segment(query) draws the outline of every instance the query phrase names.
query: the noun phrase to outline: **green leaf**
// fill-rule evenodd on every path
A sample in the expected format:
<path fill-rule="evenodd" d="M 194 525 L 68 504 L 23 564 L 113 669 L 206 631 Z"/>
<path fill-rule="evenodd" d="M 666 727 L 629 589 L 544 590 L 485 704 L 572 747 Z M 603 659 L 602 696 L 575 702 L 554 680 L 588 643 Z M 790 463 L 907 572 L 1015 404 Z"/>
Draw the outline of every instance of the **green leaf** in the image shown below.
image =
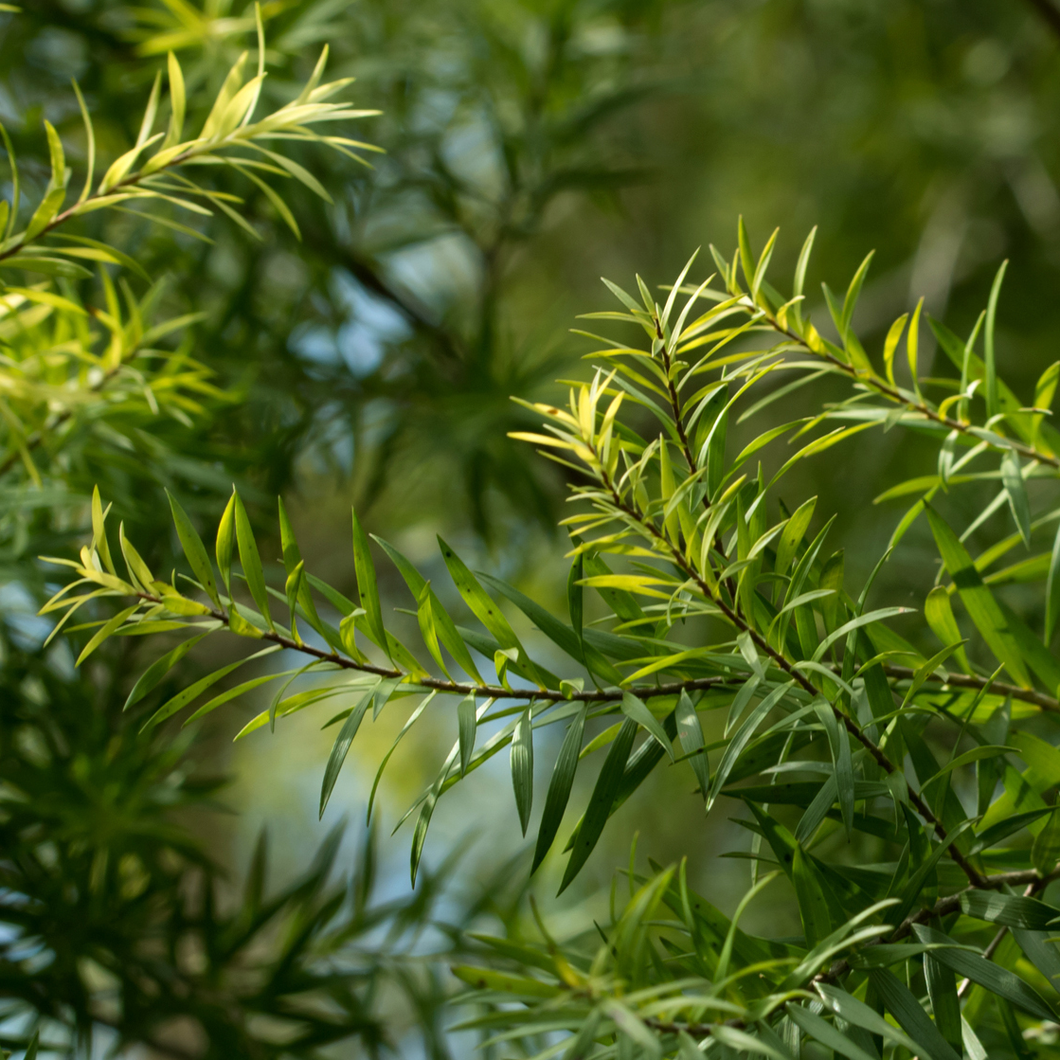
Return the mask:
<path fill-rule="evenodd" d="M 576 834 L 560 888 L 560 894 L 567 888 L 584 865 L 599 839 L 610 815 L 613 802 L 621 784 L 626 764 L 638 727 L 637 723 L 628 717 L 623 723 L 616 738 L 612 743 L 598 778 L 582 821 Z"/>
<path fill-rule="evenodd" d="M 1030 540 L 1031 518 L 1030 506 L 1025 483 L 1021 473 L 1019 457 L 1013 450 L 1006 450 L 1001 459 L 1001 475 L 1008 497 L 1010 507 L 1021 537 L 1028 546 Z"/>
<path fill-rule="evenodd" d="M 919 332 L 919 321 L 925 298 L 921 297 L 911 316 L 906 342 L 907 346 L 907 357 L 914 390 L 919 398 L 918 342 Z"/>
<path fill-rule="evenodd" d="M 319 805 L 319 817 L 322 817 L 341 769 L 353 740 L 381 682 L 378 682 L 362 693 L 359 699 L 346 719 L 334 743 L 324 772 Z"/>
<path fill-rule="evenodd" d="M 1032 931 L 1013 927 L 1012 934 L 1020 948 L 1033 965 L 1046 979 L 1055 991 L 1060 990 L 1060 953 L 1052 940 L 1055 936 L 1055 928 L 1051 931 Z"/>
<path fill-rule="evenodd" d="M 705 801 L 710 788 L 710 772 L 709 761 L 705 749 L 705 742 L 698 714 L 686 690 L 682 690 L 675 709 L 676 713 L 677 733 L 682 750 L 696 777 Z"/>
<path fill-rule="evenodd" d="M 895 1018 L 899 1025 L 918 1045 L 913 1051 L 925 1060 L 960 1060 L 960 1055 L 951 1048 L 909 989 L 892 973 L 885 969 L 872 969 L 867 972 L 870 981 L 880 999 Z M 941 958 L 952 950 L 932 951 Z"/>
<path fill-rule="evenodd" d="M 568 726 L 560 751 L 555 763 L 546 798 L 536 842 L 531 874 L 535 872 L 553 844 L 568 802 L 578 764 L 588 709 L 588 704 L 584 704 Z"/>
<path fill-rule="evenodd" d="M 434 781 L 423 797 L 421 810 L 414 831 L 410 859 L 411 884 L 415 886 L 418 869 L 431 819 L 450 769 L 458 753 L 458 747 L 454 746 Z"/>
<path fill-rule="evenodd" d="M 129 694 L 123 707 L 123 711 L 130 709 L 154 689 L 174 665 L 184 658 L 191 649 L 208 635 L 210 630 L 191 637 L 166 653 L 152 664 L 140 677 Z"/>
<path fill-rule="evenodd" d="M 355 512 L 351 508 L 353 548 L 360 606 L 364 609 L 369 634 L 376 645 L 390 656 L 388 640 L 383 622 L 374 566 L 372 561 L 368 539 Z"/>
<path fill-rule="evenodd" d="M 269 608 L 268 594 L 260 557 L 249 519 L 238 492 L 234 492 L 235 510 L 235 530 L 241 564 L 255 605 L 271 630 L 274 628 Z"/>
<path fill-rule="evenodd" d="M 1009 970 L 1002 968 L 988 959 L 957 949 L 940 949 L 933 952 L 936 958 L 958 975 L 967 978 L 1039 1019 L 1055 1021 L 1057 1017 L 1052 1007 L 1029 984 Z M 945 934 L 925 925 L 914 925 L 914 930 L 920 941 L 937 942 L 952 942 Z"/>
<path fill-rule="evenodd" d="M 129 542 L 124 533 L 124 526 L 122 522 L 119 526 L 119 542 L 123 556 L 126 562 L 129 573 L 134 582 L 138 582 L 144 590 L 151 591 L 153 587 L 154 576 L 134 546 Z"/>
<path fill-rule="evenodd" d="M 1047 645 L 1051 643 L 1060 617 L 1060 525 L 1058 527 L 1051 554 L 1045 593 L 1045 641 Z"/>
<path fill-rule="evenodd" d="M 1012 928 L 1031 930 L 1043 930 L 1060 917 L 1060 910 L 1032 897 L 1010 895 L 995 891 L 969 890 L 960 894 L 960 907 L 966 915 Z"/>
<path fill-rule="evenodd" d="M 924 616 L 933 633 L 943 645 L 951 645 L 962 641 L 963 639 L 953 611 L 949 594 L 943 586 L 937 586 L 929 592 L 925 602 Z M 964 673 L 973 673 L 964 647 L 962 643 L 954 652 Z"/>
<path fill-rule="evenodd" d="M 197 579 L 217 608 L 221 606 L 212 568 L 208 554 L 202 541 L 183 508 L 167 490 L 174 522 L 182 548 Z"/>
<path fill-rule="evenodd" d="M 662 726 L 643 701 L 627 690 L 623 696 L 621 707 L 622 713 L 634 721 L 654 738 L 673 761 L 674 755 L 672 747 Z"/>
<path fill-rule="evenodd" d="M 494 638 L 502 650 L 515 649 L 519 654 L 519 660 L 523 667 L 538 678 L 538 683 L 544 688 L 546 683 L 541 681 L 536 667 L 529 660 L 520 642 L 500 609 L 484 590 L 477 579 L 449 546 L 439 536 L 438 541 L 447 567 L 461 595 L 471 610 Z"/>
<path fill-rule="evenodd" d="M 192 702 L 202 693 L 239 667 L 246 663 L 263 657 L 281 649 L 277 645 L 270 646 L 250 656 L 227 665 L 205 676 L 179 692 L 159 708 L 142 727 L 141 731 L 153 727 L 179 711 Z"/>
<path fill-rule="evenodd" d="M 924 957 L 924 973 L 936 1025 L 943 1038 L 958 1056 L 962 1055 L 963 1043 L 960 1002 L 958 997 L 956 980 L 952 971 L 939 962 L 930 951 Z"/>
<path fill-rule="evenodd" d="M 1050 816 L 1045 825 L 1035 838 L 1032 849 L 1032 864 L 1045 876 L 1050 874 L 1060 861 L 1060 816 L 1055 813 Z M 1060 909 L 1056 913 L 1060 917 Z"/>
<path fill-rule="evenodd" d="M 461 668 L 480 685 L 485 683 L 475 666 L 466 644 L 460 635 L 454 622 L 442 606 L 438 598 L 431 588 L 431 613 L 437 634 L 442 644 Z M 427 582 L 406 557 L 384 540 L 373 535 L 373 538 L 386 553 L 398 569 L 415 598 L 419 600 Z"/>
<path fill-rule="evenodd" d="M 519 717 L 513 735 L 510 752 L 510 762 L 513 788 L 523 836 L 525 836 L 532 807 L 533 795 L 533 750 L 531 716 L 528 707 Z"/>
<path fill-rule="evenodd" d="M 234 491 L 228 503 L 222 516 L 218 529 L 215 549 L 218 566 L 222 580 L 231 596 L 231 567 L 235 535 L 235 508 L 236 496 Z"/>
<path fill-rule="evenodd" d="M 792 1020 L 802 1031 L 829 1049 L 853 1060 L 879 1060 L 878 1056 L 868 1053 L 852 1042 L 836 1028 L 803 1006 L 788 1002 L 785 1006 L 785 1011 Z"/>
<path fill-rule="evenodd" d="M 569 569 L 567 583 L 567 590 L 568 610 L 572 628 L 578 640 L 580 648 L 582 646 L 584 605 L 583 598 L 583 588 L 580 583 L 584 575 L 584 555 L 579 552 L 574 558 Z"/>
<path fill-rule="evenodd" d="M 791 874 L 794 885 L 805 935 L 808 946 L 814 947 L 832 932 L 833 926 L 827 897 L 812 863 L 807 857 L 801 844 L 797 844 L 794 851 Z"/>
<path fill-rule="evenodd" d="M 475 731 L 478 723 L 477 708 L 475 704 L 475 695 L 464 695 L 457 709 L 457 719 L 458 741 L 460 748 L 460 777 L 467 773 L 467 766 L 475 749 Z"/>
<path fill-rule="evenodd" d="M 847 992 L 830 984 L 816 983 L 815 988 L 832 1011 L 847 1022 L 894 1043 L 927 1060 L 954 1060 L 948 1047 L 943 1055 L 936 1056 L 930 1053 L 925 1057 L 920 1045 L 907 1034 L 890 1023 L 873 1009 Z"/>
<path fill-rule="evenodd" d="M 840 333 L 842 340 L 846 344 L 856 304 L 875 251 L 870 251 L 862 262 L 851 281 L 847 291 L 841 313 L 840 324 Z"/>
<path fill-rule="evenodd" d="M 622 673 L 594 647 L 582 640 L 581 633 L 559 621 L 545 608 L 502 580 L 479 571 L 478 578 L 514 603 L 536 626 L 543 633 L 574 660 L 584 660 L 592 671 L 611 683 L 618 685 L 623 681 Z M 581 594 L 582 586 L 576 585 L 577 592 Z"/>
<path fill-rule="evenodd" d="M 775 689 L 762 699 L 742 723 L 725 750 L 713 780 L 706 806 L 708 812 L 719 795 L 739 757 L 759 726 L 774 707 L 781 702 L 791 689 L 794 682 L 789 682 Z"/>
<path fill-rule="evenodd" d="M 926 510 L 929 522 L 945 567 L 950 575 L 973 622 L 994 654 L 1017 683 L 1026 688 L 1031 686 L 1024 664 L 1023 657 L 1002 613 L 990 590 L 984 584 L 967 551 L 947 523 L 929 505 Z"/>
<path fill-rule="evenodd" d="M 995 332 L 997 303 L 1008 264 L 1007 259 L 1001 265 L 995 277 L 989 297 L 985 328 L 985 352 L 984 357 L 985 379 L 985 396 L 988 418 L 996 415 L 999 411 L 998 381 L 996 365 Z"/>
<path fill-rule="evenodd" d="M 103 624 L 90 639 L 77 658 L 75 666 L 79 666 L 134 613 L 139 609 L 139 602 L 120 611 Z"/>
<path fill-rule="evenodd" d="M 883 355 L 886 376 L 892 386 L 896 385 L 894 373 L 894 358 L 905 326 L 909 318 L 909 314 L 905 313 L 892 323 L 885 339 Z"/>

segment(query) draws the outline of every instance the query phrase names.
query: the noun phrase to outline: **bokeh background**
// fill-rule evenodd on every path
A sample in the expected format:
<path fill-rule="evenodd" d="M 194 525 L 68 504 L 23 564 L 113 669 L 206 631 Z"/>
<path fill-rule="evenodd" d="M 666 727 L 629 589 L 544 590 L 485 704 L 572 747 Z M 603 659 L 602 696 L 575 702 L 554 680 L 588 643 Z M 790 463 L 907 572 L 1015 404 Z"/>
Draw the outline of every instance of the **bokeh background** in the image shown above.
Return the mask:
<path fill-rule="evenodd" d="M 959 334 L 972 328 L 1001 260 L 1011 258 L 998 321 L 1002 370 L 1029 403 L 1035 379 L 1056 356 L 1060 319 L 1060 10 L 1045 0 L 288 0 L 263 5 L 274 99 L 306 76 L 326 43 L 331 76 L 353 76 L 356 104 L 382 113 L 362 120 L 355 134 L 386 153 L 370 153 L 371 167 L 313 149 L 293 153 L 331 192 L 330 205 L 291 185 L 284 189 L 303 234 L 298 242 L 262 196 L 249 195 L 244 212 L 264 237 L 258 243 L 223 218 L 207 225 L 210 244 L 129 218 L 101 219 L 153 275 L 171 275 L 165 306 L 205 314 L 193 333 L 197 353 L 231 395 L 189 432 L 172 425 L 152 441 L 176 455 L 149 483 L 135 453 L 123 464 L 84 449 L 70 473 L 87 491 L 96 480 L 162 564 L 172 543 L 156 487 L 168 484 L 209 527 L 236 480 L 275 556 L 274 495 L 284 495 L 310 567 L 342 590 L 354 585 L 348 510 L 419 563 L 447 603 L 457 604 L 437 554 L 436 532 L 458 547 L 472 567 L 497 573 L 554 609 L 564 602 L 563 474 L 505 433 L 530 421 L 509 398 L 563 400 L 556 379 L 584 377 L 591 341 L 570 332 L 579 313 L 610 307 L 600 275 L 629 286 L 638 272 L 652 285 L 670 281 L 695 249 L 714 243 L 731 256 L 741 214 L 758 246 L 780 225 L 773 282 L 786 288 L 803 237 L 818 225 L 808 304 L 821 319 L 820 281 L 842 289 L 868 250 L 877 251 L 854 324 L 870 349 L 919 296 Z M 19 15 L 0 15 L 0 110 L 31 190 L 47 182 L 42 116 L 59 127 L 76 162 L 84 141 L 69 79 L 77 78 L 96 121 L 102 154 L 115 155 L 134 139 L 143 101 L 170 48 L 182 58 L 191 95 L 207 103 L 240 50 L 253 47 L 252 8 L 238 0 L 30 0 Z M 338 860 L 347 870 L 357 861 L 375 768 L 405 719 L 397 710 L 361 732 L 322 823 L 317 821 L 318 786 L 332 736 L 310 712 L 233 744 L 232 736 L 268 702 L 250 700 L 216 715 L 199 729 L 182 768 L 197 776 L 228 775 L 213 808 L 180 811 L 235 887 L 247 874 L 259 832 L 269 830 L 275 883 L 298 879 L 333 824 L 348 821 Z M 579 884 L 556 902 L 553 865 L 530 885 L 559 931 L 606 907 L 611 879 L 638 834 L 638 857 L 666 862 L 689 851 L 693 880 L 721 895 L 743 891 L 749 863 L 723 857 L 746 841 L 723 817 L 707 827 L 685 771 L 662 769 L 612 823 Z M 503 755 L 440 804 L 425 861 L 437 867 L 459 847 L 452 909 L 492 888 L 493 914 L 515 903 L 528 867 Z M 872 503 L 882 483 L 932 469 L 915 442 L 892 433 L 838 450 L 789 480 L 793 499 L 819 494 L 818 512 L 839 512 L 832 543 L 869 557 L 881 550 L 903 509 Z M 456 735 L 455 717 L 440 713 L 408 734 L 391 761 L 376 798 L 381 895 L 407 897 L 409 829 L 388 833 L 436 770 Z M 879 589 L 897 602 L 933 562 L 933 548 L 912 532 Z M 395 1004 L 391 1036 L 410 1057 L 451 1047 L 413 1031 L 416 1015 Z M 40 635 L 16 610 L 13 588 L 8 629 L 31 655 Z M 387 607 L 413 606 L 398 577 L 382 574 Z M 778 411 L 790 420 L 806 399 L 799 395 Z"/>

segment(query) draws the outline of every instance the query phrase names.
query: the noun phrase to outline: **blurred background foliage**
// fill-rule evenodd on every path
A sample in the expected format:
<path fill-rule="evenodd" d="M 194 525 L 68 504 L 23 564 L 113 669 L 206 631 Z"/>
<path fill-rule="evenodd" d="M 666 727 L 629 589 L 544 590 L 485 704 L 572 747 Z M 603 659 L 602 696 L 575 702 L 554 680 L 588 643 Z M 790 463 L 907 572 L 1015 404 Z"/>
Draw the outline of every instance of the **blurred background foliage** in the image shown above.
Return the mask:
<path fill-rule="evenodd" d="M 289 100 L 327 43 L 330 77 L 355 76 L 354 104 L 382 112 L 349 133 L 380 147 L 368 166 L 297 143 L 288 152 L 322 182 L 331 204 L 290 180 L 283 191 L 302 233 L 298 241 L 267 198 L 226 170 L 213 175 L 214 187 L 239 194 L 258 241 L 224 217 L 195 221 L 197 236 L 120 214 L 92 213 L 77 231 L 125 248 L 160 288 L 125 270 L 133 301 L 150 297 L 154 321 L 196 314 L 163 342 L 195 363 L 196 405 L 181 419 L 134 405 L 42 423 L 42 482 L 18 459 L 5 461 L 0 486 L 4 704 L 0 716 L 4 1043 L 17 1049 L 42 1016 L 46 1043 L 83 1052 L 138 1044 L 175 1055 L 321 1055 L 337 1039 L 435 1057 L 451 1053 L 437 1010 L 451 983 L 425 956 L 464 946 L 457 928 L 498 918 L 520 931 L 515 897 L 491 886 L 499 865 L 518 851 L 509 796 L 456 870 L 438 866 L 465 831 L 473 803 L 455 797 L 432 841 L 435 871 L 410 898 L 403 875 L 404 839 L 380 845 L 377 874 L 368 871 L 359 838 L 326 846 L 312 806 L 329 737 L 229 743 L 234 730 L 219 722 L 187 740 L 140 736 L 120 707 L 141 661 L 135 644 L 103 651 L 78 674 L 67 648 L 33 617 L 45 574 L 32 557 L 71 548 L 87 524 L 86 496 L 97 482 L 161 570 L 175 551 L 163 485 L 192 512 L 214 517 L 234 480 L 263 528 L 277 492 L 286 495 L 307 559 L 336 586 L 353 577 L 347 542 L 349 505 L 414 560 L 427 559 L 437 528 L 483 565 L 559 606 L 565 572 L 554 531 L 563 478 L 505 432 L 527 421 L 509 398 L 555 396 L 554 378 L 578 374 L 584 341 L 568 333 L 576 315 L 607 303 L 596 277 L 668 281 L 700 243 L 731 249 L 740 212 L 757 243 L 779 223 L 778 268 L 791 268 L 806 229 L 819 225 L 812 279 L 843 283 L 871 247 L 877 250 L 856 323 L 870 341 L 919 296 L 959 334 L 970 330 L 1001 258 L 1012 258 L 999 316 L 999 354 L 1007 377 L 1025 396 L 1054 353 L 1060 322 L 1060 16 L 1048 0 L 473 0 L 269 0 L 262 8 L 268 43 L 267 102 Z M 49 177 L 44 117 L 58 128 L 77 173 L 87 150 L 71 77 L 93 113 L 100 156 L 110 161 L 134 142 L 150 85 L 172 49 L 185 68 L 193 119 L 200 121 L 239 51 L 254 47 L 253 7 L 238 0 L 31 0 L 19 14 L 0 14 L 0 116 L 17 152 L 25 197 L 38 201 Z M 660 862 L 693 843 L 693 871 L 743 883 L 741 863 L 716 859 L 731 838 L 722 825 L 707 830 L 679 781 L 660 776 L 553 915 L 561 926 L 599 903 L 633 830 Z M 900 513 L 872 505 L 880 481 L 915 474 L 924 451 L 884 434 L 808 471 L 791 488 L 841 512 L 835 534 L 877 555 Z M 406 740 L 381 788 L 385 820 L 393 821 L 433 767 L 430 727 Z M 885 575 L 891 596 L 935 554 L 913 534 Z M 360 819 L 372 779 L 349 770 L 328 813 Z M 268 823 L 277 880 L 268 886 L 254 844 Z M 394 734 L 381 725 L 353 752 L 371 761 Z M 103 304 L 98 281 L 75 283 L 85 301 Z M 395 584 L 382 586 L 396 607 L 410 604 Z M 217 661 L 189 658 L 186 674 Z M 485 775 L 472 801 L 492 793 Z"/>

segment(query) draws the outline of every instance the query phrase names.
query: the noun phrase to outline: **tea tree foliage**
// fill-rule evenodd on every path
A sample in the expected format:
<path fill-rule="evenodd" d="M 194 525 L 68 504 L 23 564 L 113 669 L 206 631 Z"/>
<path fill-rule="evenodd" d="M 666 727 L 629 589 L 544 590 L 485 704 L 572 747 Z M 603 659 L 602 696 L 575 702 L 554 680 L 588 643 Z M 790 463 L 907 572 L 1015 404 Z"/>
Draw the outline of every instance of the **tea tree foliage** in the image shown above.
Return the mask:
<path fill-rule="evenodd" d="M 685 863 L 640 875 L 632 862 L 625 910 L 616 909 L 595 951 L 585 940 L 535 946 L 495 940 L 496 966 L 455 970 L 493 1010 L 469 1023 L 538 1056 L 987 1056 L 983 1040 L 1023 1055 L 1025 1036 L 1042 1041 L 1055 1020 L 1060 956 L 1052 942 L 1060 911 L 1042 897 L 1060 870 L 1054 803 L 1060 756 L 1046 726 L 1059 714 L 1060 668 L 1050 650 L 1060 593 L 1060 509 L 1050 507 L 1060 436 L 1048 421 L 1058 375 L 1056 364 L 1021 399 L 1003 382 L 995 332 L 1005 267 L 999 270 L 988 305 L 966 339 L 925 315 L 920 304 L 893 323 L 880 351 L 866 351 L 852 326 L 871 254 L 842 295 L 823 289 L 834 340 L 810 319 L 803 290 L 814 237 L 803 244 L 790 293 L 779 293 L 768 273 L 777 234 L 755 254 L 742 223 L 731 259 L 712 248 L 714 273 L 694 282 L 698 257 L 657 293 L 639 279 L 634 294 L 608 282 L 617 307 L 588 317 L 621 328 L 619 338 L 584 332 L 597 346 L 589 381 L 574 384 L 566 407 L 534 404 L 544 432 L 518 433 L 572 472 L 567 616 L 555 615 L 500 579 L 473 571 L 439 538 L 449 575 L 476 624 L 450 614 L 418 570 L 386 540 L 374 547 L 355 511 L 352 536 L 357 600 L 349 599 L 308 570 L 282 504 L 278 511 L 285 577 L 270 579 L 236 491 L 222 514 L 211 551 L 175 499 L 173 513 L 188 572 L 162 578 L 145 563 L 97 495 L 92 536 L 77 559 L 55 558 L 75 577 L 43 609 L 86 636 L 81 661 L 111 637 L 187 632 L 140 677 L 126 706 L 154 700 L 144 726 L 201 717 L 262 686 L 271 687 L 271 704 L 239 734 L 284 725 L 284 719 L 311 706 L 338 730 L 322 783 L 321 814 L 359 727 L 403 700 L 415 704 L 406 729 L 427 711 L 451 710 L 455 739 L 434 780 L 411 807 L 413 881 L 438 799 L 508 748 L 515 804 L 525 834 L 536 806 L 535 869 L 550 855 L 564 858 L 562 889 L 590 858 L 610 817 L 658 767 L 684 769 L 708 815 L 723 812 L 722 800 L 740 800 L 752 884 L 732 919 L 689 888 Z M 858 434 L 900 428 L 926 436 L 938 447 L 930 473 L 894 485 L 880 499 L 905 498 L 887 550 L 861 585 L 847 585 L 842 554 L 812 496 L 785 509 L 776 486 L 804 460 L 842 459 Z M 873 600 L 873 581 L 917 519 L 928 525 L 941 563 L 917 610 Z M 252 642 L 243 658 L 159 699 L 154 691 L 194 642 L 231 633 Z M 749 904 L 767 888 L 793 890 L 804 934 L 797 938 L 757 938 L 738 925 Z M 422 643 L 402 644 L 384 621 L 375 566 L 377 557 L 395 566 L 409 589 Z M 766 417 L 827 375 L 849 384 L 848 395 L 817 414 L 777 424 Z M 566 732 L 545 792 L 534 792 L 537 732 L 559 724 Z M 561 667 L 530 654 L 498 602 L 524 614 L 564 660 Z M 1028 622 L 1006 600 L 1006 585 L 1039 586 L 1040 606 Z M 953 369 L 936 377 L 920 369 L 928 328 Z M 570 807 L 574 776 L 600 762 L 591 795 L 583 807 Z M 222 682 L 241 666 L 284 650 L 285 666 Z M 727 442 L 735 423 L 761 421 L 762 429 L 737 454 Z M 924 652 L 898 632 L 899 617 L 923 623 Z M 976 532 L 1009 521 L 982 552 L 971 554 Z M 976 497 L 978 515 L 956 523 L 954 500 Z M 606 622 L 587 623 L 586 593 L 606 606 Z M 72 627 L 106 598 L 119 608 Z"/>
<path fill-rule="evenodd" d="M 187 93 L 180 63 L 170 54 L 166 95 L 155 79 L 135 146 L 95 170 L 94 123 L 76 86 L 89 155 L 74 198 L 63 140 L 46 124 L 51 177 L 39 201 L 21 192 L 18 158 L 5 130 L 12 198 L 0 204 L 0 445 L 0 542 L 6 592 L 0 635 L 0 773 L 0 885 L 3 889 L 0 947 L 0 1045 L 30 1057 L 147 1047 L 164 1056 L 312 1057 L 340 1043 L 377 1056 L 412 1021 L 430 1055 L 446 1055 L 439 1011 L 448 989 L 424 957 L 429 950 L 457 955 L 453 934 L 478 916 L 478 897 L 447 903 L 444 925 L 435 906 L 450 887 L 451 867 L 426 877 L 413 895 L 380 900 L 374 834 L 369 832 L 346 879 L 336 868 L 341 829 L 333 832 L 295 880 L 276 885 L 262 835 L 241 894 L 177 815 L 213 808 L 223 781 L 199 775 L 191 751 L 193 735 L 142 734 L 122 713 L 123 655 L 115 651 L 90 674 L 77 675 L 59 642 L 45 643 L 30 614 L 44 594 L 44 573 L 33 559 L 45 544 L 64 548 L 89 508 L 84 483 L 101 474 L 127 507 L 164 496 L 160 484 L 209 486 L 217 471 L 192 439 L 212 411 L 231 407 L 236 394 L 220 389 L 193 332 L 203 312 L 166 315 L 166 288 L 148 274 L 128 246 L 84 236 L 86 217 L 109 211 L 202 239 L 201 224 L 215 208 L 228 222 L 247 227 L 239 197 L 213 186 L 208 167 L 228 169 L 267 196 L 295 231 L 298 223 L 273 186 L 296 181 L 329 198 L 313 174 L 283 153 L 294 143 L 329 147 L 354 158 L 365 145 L 317 126 L 366 113 L 330 100 L 349 80 L 323 82 L 326 52 L 297 96 L 261 116 L 258 107 L 265 51 L 259 16 L 256 75 L 240 56 L 195 132 L 187 115 L 204 109 L 196 88 Z M 188 1023 L 205 1039 L 188 1043 Z"/>

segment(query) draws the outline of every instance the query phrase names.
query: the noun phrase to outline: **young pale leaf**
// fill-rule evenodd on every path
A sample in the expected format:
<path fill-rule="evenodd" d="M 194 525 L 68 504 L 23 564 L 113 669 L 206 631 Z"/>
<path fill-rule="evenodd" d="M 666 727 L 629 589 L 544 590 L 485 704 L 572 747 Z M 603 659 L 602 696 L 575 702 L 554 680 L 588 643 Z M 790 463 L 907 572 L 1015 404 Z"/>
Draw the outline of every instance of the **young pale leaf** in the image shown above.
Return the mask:
<path fill-rule="evenodd" d="M 993 418 L 999 411 L 999 390 L 996 363 L 995 330 L 998 299 L 1008 264 L 1007 259 L 1001 265 L 994 279 L 989 298 L 985 326 L 985 345 L 984 362 L 987 415 Z"/>
<path fill-rule="evenodd" d="M 218 528 L 215 549 L 218 566 L 223 582 L 231 595 L 231 569 L 235 539 L 235 508 L 236 496 L 234 491 L 224 511 Z"/>

